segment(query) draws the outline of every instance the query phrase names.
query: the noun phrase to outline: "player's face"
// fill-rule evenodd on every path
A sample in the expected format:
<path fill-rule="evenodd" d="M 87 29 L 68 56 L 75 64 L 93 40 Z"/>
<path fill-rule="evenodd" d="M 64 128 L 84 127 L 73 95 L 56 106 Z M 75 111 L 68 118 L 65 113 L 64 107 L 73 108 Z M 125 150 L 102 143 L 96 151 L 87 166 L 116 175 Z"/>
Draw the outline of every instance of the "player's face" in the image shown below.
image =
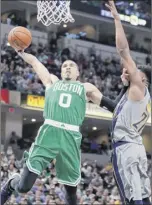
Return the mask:
<path fill-rule="evenodd" d="M 144 83 L 146 87 L 148 87 L 148 83 L 149 85 L 148 80 L 144 72 L 140 71 L 139 71 L 142 82 Z"/>
<path fill-rule="evenodd" d="M 63 80 L 75 80 L 73 81 L 77 80 L 77 79 L 79 75 L 79 73 L 78 68 L 76 63 L 70 60 L 65 61 L 62 65 L 61 70 L 61 75 Z"/>

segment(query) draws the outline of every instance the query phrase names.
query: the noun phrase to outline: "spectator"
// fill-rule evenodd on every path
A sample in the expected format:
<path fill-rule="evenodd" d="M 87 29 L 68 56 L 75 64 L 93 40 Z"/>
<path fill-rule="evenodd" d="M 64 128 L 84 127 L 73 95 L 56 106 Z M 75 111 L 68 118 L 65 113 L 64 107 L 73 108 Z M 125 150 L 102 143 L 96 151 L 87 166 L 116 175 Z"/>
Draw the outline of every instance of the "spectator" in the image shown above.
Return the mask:
<path fill-rule="evenodd" d="M 15 131 L 12 131 L 10 135 L 6 141 L 4 147 L 5 154 L 6 153 L 9 145 L 13 145 L 17 144 L 17 140 L 19 139 L 19 135 L 18 137 Z"/>
<path fill-rule="evenodd" d="M 121 204 L 119 195 L 117 187 L 114 180 L 113 175 L 112 166 L 110 165 L 103 167 L 97 167 L 93 162 L 89 162 L 94 166 L 90 166 L 88 162 L 85 161 L 82 165 L 81 171 L 83 174 L 81 182 L 78 186 L 77 190 L 78 202 L 80 204 L 88 204 L 92 205 L 97 204 L 114 204 L 118 205 Z M 14 193 L 9 200 L 8 204 L 26 204 L 30 205 L 35 204 L 35 205 L 40 204 L 44 204 L 48 205 L 53 204 L 65 204 L 65 193 L 64 188 L 62 184 L 58 184 L 56 177 L 56 173 L 54 171 L 54 164 L 50 164 L 50 170 L 49 168 L 42 173 L 36 181 L 32 189 L 26 194 L 20 194 Z M 22 167 L 18 170 L 16 167 L 16 160 L 12 152 L 11 146 L 9 148 L 4 156 L 4 152 L 1 152 L 1 180 L 2 184 L 8 180 L 9 175 L 11 175 L 17 171 L 20 172 L 22 171 Z M 150 170 L 151 162 L 149 158 L 148 165 L 148 170 Z M 83 184 L 86 179 L 87 183 L 87 187 Z M 148 171 L 149 175 L 152 172 Z"/>
<path fill-rule="evenodd" d="M 101 154 L 104 153 L 108 155 L 108 147 L 105 141 L 104 140 L 101 144 Z"/>
<path fill-rule="evenodd" d="M 61 51 L 60 52 L 56 46 L 56 35 L 52 39 L 51 44 L 54 49 L 49 50 L 48 46 L 44 47 L 43 45 L 39 44 L 38 46 L 32 45 L 26 50 L 28 51 L 36 56 L 46 67 L 52 73 L 56 75 L 60 78 L 60 67 L 63 62 L 68 59 L 74 59 L 77 63 L 80 69 L 80 81 L 85 82 L 87 81 L 96 85 L 97 88 L 102 91 L 103 94 L 113 99 L 117 96 L 119 92 L 122 87 L 120 76 L 120 64 L 119 60 L 114 57 L 109 57 L 103 60 L 101 57 L 96 55 L 94 46 L 90 51 L 88 51 L 89 55 L 84 56 L 83 54 L 76 51 L 72 51 L 68 48 L 66 48 Z M 23 62 L 21 58 L 14 52 L 14 50 L 9 47 L 5 47 L 1 54 L 2 55 L 1 60 L 2 62 L 1 81 L 2 88 L 6 88 L 12 90 L 17 90 L 24 93 L 43 95 L 45 90 L 41 82 L 30 66 Z"/>

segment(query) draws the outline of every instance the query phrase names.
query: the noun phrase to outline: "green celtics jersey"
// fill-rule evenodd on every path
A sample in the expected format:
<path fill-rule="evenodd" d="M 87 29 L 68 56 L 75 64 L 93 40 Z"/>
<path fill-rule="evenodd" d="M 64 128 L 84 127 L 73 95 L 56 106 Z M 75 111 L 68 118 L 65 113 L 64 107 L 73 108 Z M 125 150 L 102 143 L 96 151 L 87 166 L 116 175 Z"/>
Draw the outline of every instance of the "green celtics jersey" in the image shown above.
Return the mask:
<path fill-rule="evenodd" d="M 53 120 L 69 124 L 74 125 L 80 126 L 84 120 L 86 108 L 86 98 L 84 86 L 79 82 L 73 81 L 57 81 L 56 83 L 51 86 L 51 87 L 46 89 L 45 96 L 45 97 L 44 118 Z"/>

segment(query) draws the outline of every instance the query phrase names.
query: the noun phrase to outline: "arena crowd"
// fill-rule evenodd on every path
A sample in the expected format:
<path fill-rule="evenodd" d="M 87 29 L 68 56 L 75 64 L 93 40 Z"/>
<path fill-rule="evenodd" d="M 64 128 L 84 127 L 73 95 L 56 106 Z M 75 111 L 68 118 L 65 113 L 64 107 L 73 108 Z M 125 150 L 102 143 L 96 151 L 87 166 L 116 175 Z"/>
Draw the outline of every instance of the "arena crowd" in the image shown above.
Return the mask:
<path fill-rule="evenodd" d="M 99 166 L 96 161 L 91 162 L 86 160 L 82 162 L 81 173 L 82 178 L 77 190 L 78 202 L 80 204 L 84 204 L 93 205 L 100 204 L 104 205 L 109 204 L 114 204 L 118 205 L 121 204 L 120 199 L 117 188 L 113 176 L 113 172 L 112 167 L 110 163 L 103 167 Z M 56 177 L 54 162 L 49 164 L 51 165 L 45 170 L 43 172 L 39 177 L 33 187 L 31 191 L 26 194 L 22 194 L 14 193 L 8 203 L 9 204 L 24 205 L 24 204 L 28 205 L 39 204 L 51 205 L 56 204 L 60 205 L 61 204 L 65 204 L 65 194 L 63 185 L 58 183 Z M 20 173 L 22 172 L 23 162 L 22 163 L 16 160 L 11 147 L 8 147 L 7 153 L 1 152 L 1 180 L 2 184 L 6 182 L 11 175 L 17 172 Z M 148 160 L 148 172 L 150 178 L 151 176 L 151 164 Z"/>
<path fill-rule="evenodd" d="M 37 46 L 33 45 L 26 51 L 34 55 L 46 66 L 50 73 L 57 75 L 60 79 L 60 71 L 61 65 L 65 60 L 70 59 L 75 60 L 79 67 L 80 71 L 80 82 L 89 82 L 95 84 L 100 91 L 105 95 L 115 99 L 119 92 L 122 87 L 120 76 L 120 64 L 119 60 L 113 57 L 102 60 L 100 56 L 96 56 L 91 48 L 88 52 L 88 56 L 85 56 L 81 53 L 72 53 L 67 47 L 61 51 L 57 48 L 56 43 L 52 42 L 51 41 L 50 46 L 46 47 L 42 45 Z M 15 90 L 29 94 L 33 94 L 44 95 L 44 87 L 36 74 L 29 65 L 24 62 L 11 47 L 5 46 L 1 53 L 1 87 L 11 90 Z"/>

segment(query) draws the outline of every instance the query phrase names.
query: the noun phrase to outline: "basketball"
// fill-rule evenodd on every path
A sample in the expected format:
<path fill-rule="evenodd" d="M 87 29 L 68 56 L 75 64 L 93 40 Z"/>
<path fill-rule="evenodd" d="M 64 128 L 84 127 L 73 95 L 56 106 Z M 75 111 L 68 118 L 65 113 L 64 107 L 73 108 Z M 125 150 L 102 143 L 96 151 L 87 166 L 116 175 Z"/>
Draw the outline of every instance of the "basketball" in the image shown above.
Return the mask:
<path fill-rule="evenodd" d="M 8 37 L 8 41 L 13 48 L 17 50 L 23 50 L 27 48 L 31 44 L 32 38 L 31 32 L 26 28 L 24 27 L 19 27 L 21 26 L 17 27 L 16 27 L 12 29 L 9 33 Z"/>

